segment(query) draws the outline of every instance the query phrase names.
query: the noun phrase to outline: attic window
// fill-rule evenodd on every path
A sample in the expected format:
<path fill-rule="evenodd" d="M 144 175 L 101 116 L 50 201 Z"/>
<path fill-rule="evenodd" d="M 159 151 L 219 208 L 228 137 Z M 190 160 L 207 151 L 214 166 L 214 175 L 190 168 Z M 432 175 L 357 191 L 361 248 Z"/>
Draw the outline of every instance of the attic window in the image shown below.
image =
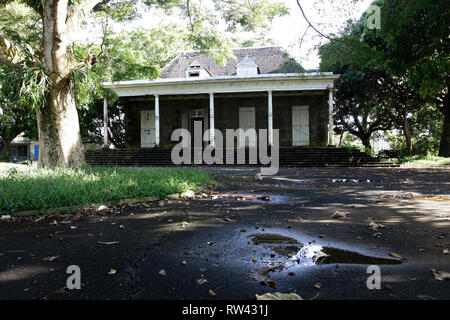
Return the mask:
<path fill-rule="evenodd" d="M 249 56 L 247 56 L 239 62 L 236 66 L 237 74 L 237 76 L 253 76 L 258 74 L 259 73 L 258 66 Z"/>
<path fill-rule="evenodd" d="M 209 77 L 210 75 L 195 59 L 186 69 L 186 77 L 189 78 L 198 78 Z"/>
<path fill-rule="evenodd" d="M 188 71 L 188 76 L 191 77 L 199 77 L 200 75 L 200 71 Z"/>

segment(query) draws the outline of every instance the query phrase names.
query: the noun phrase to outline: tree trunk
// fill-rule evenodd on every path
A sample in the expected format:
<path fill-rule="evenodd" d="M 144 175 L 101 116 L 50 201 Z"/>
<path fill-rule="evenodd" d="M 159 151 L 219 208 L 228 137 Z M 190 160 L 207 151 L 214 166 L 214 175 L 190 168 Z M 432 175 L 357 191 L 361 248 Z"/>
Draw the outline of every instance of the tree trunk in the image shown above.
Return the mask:
<path fill-rule="evenodd" d="M 406 109 L 403 113 L 402 126 L 403 132 L 405 137 L 407 153 L 410 155 L 412 154 L 412 149 L 411 134 L 409 128 L 407 117 L 407 114 Z"/>
<path fill-rule="evenodd" d="M 76 23 L 74 9 L 69 7 L 69 0 L 45 0 L 43 10 L 44 44 L 44 65 L 50 81 L 48 88 L 45 105 L 38 109 L 37 114 L 38 129 L 39 133 L 40 152 L 38 166 L 50 168 L 61 167 L 78 167 L 85 163 L 84 150 L 81 140 L 78 115 L 75 103 L 73 84 L 70 74 L 76 64 L 71 54 L 72 37 Z"/>
<path fill-rule="evenodd" d="M 449 93 L 447 87 L 447 93 L 445 97 L 444 98 L 443 105 L 443 109 L 444 117 L 441 137 L 440 144 L 439 152 L 439 156 L 444 157 L 450 157 L 450 98 Z"/>
<path fill-rule="evenodd" d="M 56 87 L 50 87 L 46 105 L 37 111 L 40 150 L 38 166 L 50 168 L 61 167 L 78 167 L 85 163 L 84 154 L 84 149 L 81 140 L 77 110 L 75 105 L 73 87 L 72 82 L 68 81 L 63 85 Z"/>
<path fill-rule="evenodd" d="M 367 149 L 371 150 L 372 148 L 370 141 L 370 139 L 371 135 L 369 134 L 367 135 L 365 135 L 361 137 L 360 138 L 362 142 L 362 143 Z"/>
<path fill-rule="evenodd" d="M 3 142 L 1 143 L 0 156 L 0 161 L 6 161 L 10 160 L 8 154 L 10 150 L 9 145 L 10 147 L 10 141 L 8 142 Z"/>

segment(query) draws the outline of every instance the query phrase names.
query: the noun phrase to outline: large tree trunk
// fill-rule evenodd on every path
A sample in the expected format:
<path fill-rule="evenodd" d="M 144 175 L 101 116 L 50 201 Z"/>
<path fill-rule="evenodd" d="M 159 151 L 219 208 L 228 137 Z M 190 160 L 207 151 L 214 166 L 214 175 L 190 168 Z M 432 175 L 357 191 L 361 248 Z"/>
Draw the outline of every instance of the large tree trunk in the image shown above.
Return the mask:
<path fill-rule="evenodd" d="M 75 10 L 69 4 L 69 0 L 45 0 L 43 10 L 44 44 L 44 65 L 50 80 L 45 105 L 37 111 L 38 126 L 40 145 L 39 166 L 48 168 L 61 167 L 81 166 L 84 162 L 84 150 L 82 145 L 77 111 L 75 103 L 73 85 L 70 75 L 76 64 L 71 55 L 72 36 L 76 27 Z"/>
<path fill-rule="evenodd" d="M 407 117 L 407 113 L 406 108 L 403 112 L 402 117 L 402 127 L 405 138 L 406 144 L 407 153 L 410 155 L 412 154 L 412 149 L 411 134 L 409 128 Z"/>
<path fill-rule="evenodd" d="M 0 146 L 0 161 L 9 161 L 10 159 L 9 150 L 10 152 L 10 144 L 12 140 L 13 139 L 9 140 L 9 139 L 7 140 L 2 142 Z"/>
<path fill-rule="evenodd" d="M 60 83 L 58 87 L 50 87 L 46 105 L 37 112 L 38 127 L 39 133 L 40 152 L 38 166 L 43 167 L 51 168 L 58 167 L 78 167 L 85 163 L 84 154 L 84 149 L 81 140 L 77 110 L 74 101 L 72 82 L 68 81 L 65 83 Z"/>
<path fill-rule="evenodd" d="M 372 148 L 370 141 L 371 135 L 372 134 L 364 134 L 366 135 L 361 135 L 360 140 L 361 138 L 362 143 L 367 149 L 371 150 Z"/>
<path fill-rule="evenodd" d="M 450 98 L 448 90 L 447 93 L 445 97 L 444 96 L 443 107 L 444 119 L 443 123 L 439 152 L 439 156 L 446 157 L 450 157 Z"/>

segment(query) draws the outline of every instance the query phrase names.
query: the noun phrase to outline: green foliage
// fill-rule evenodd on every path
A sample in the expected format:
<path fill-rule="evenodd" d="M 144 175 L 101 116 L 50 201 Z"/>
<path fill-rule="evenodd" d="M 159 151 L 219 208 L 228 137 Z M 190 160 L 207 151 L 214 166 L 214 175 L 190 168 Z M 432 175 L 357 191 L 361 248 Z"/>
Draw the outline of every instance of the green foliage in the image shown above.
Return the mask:
<path fill-rule="evenodd" d="M 160 168 L 139 169 L 88 167 L 80 169 L 60 169 L 50 170 L 27 167 L 6 165 L 0 164 L 0 210 L 3 215 L 19 211 L 36 209 L 43 210 L 65 206 L 81 205 L 106 201 L 116 201 L 128 198 L 138 198 L 152 196 L 163 199 L 171 194 L 185 192 L 189 190 L 195 190 L 204 185 L 212 182 L 211 175 L 195 170 L 180 170 Z"/>
<path fill-rule="evenodd" d="M 216 8 L 221 14 L 225 21 L 230 22 L 230 30 L 236 29 L 238 25 L 246 31 L 254 31 L 259 28 L 267 28 L 269 24 L 275 17 L 285 15 L 289 13 L 288 9 L 281 1 L 259 0 L 232 0 L 230 1 L 216 0 L 215 3 Z"/>
<path fill-rule="evenodd" d="M 40 49 L 41 41 L 42 25 L 39 14 L 28 6 L 20 1 L 13 1 L 4 6 L 0 6 L 0 38 L 8 39 L 13 44 L 22 48 L 28 46 L 36 50 Z"/>
<path fill-rule="evenodd" d="M 450 18 L 449 4 L 447 0 L 417 0 L 413 1 L 397 0 L 383 0 L 381 11 L 383 25 L 381 30 L 371 31 L 366 33 L 383 40 L 377 42 L 377 49 L 383 49 L 386 57 L 385 63 L 392 73 L 398 75 L 407 74 L 409 83 L 422 97 L 435 98 L 440 95 L 448 85 L 448 74 L 450 74 L 450 65 L 449 60 L 450 46 L 448 29 Z"/>
<path fill-rule="evenodd" d="M 394 128 L 402 131 L 407 137 L 410 130 L 412 150 L 406 150 L 405 138 L 400 138 L 393 145 L 403 152 L 422 154 L 436 151 L 436 142 L 441 131 L 443 118 L 439 108 L 446 86 L 444 79 L 448 77 L 449 69 L 448 56 L 449 52 L 448 31 L 448 10 L 444 10 L 444 1 L 428 1 L 378 0 L 373 3 L 381 7 L 382 23 L 381 30 L 371 30 L 367 28 L 368 15 L 364 13 L 358 22 L 349 24 L 342 35 L 320 48 L 321 62 L 321 70 L 342 74 L 337 84 L 338 90 L 335 96 L 335 122 L 339 129 L 343 128 L 367 142 L 372 132 Z"/>
<path fill-rule="evenodd" d="M 182 50 L 186 48 L 187 44 L 187 32 L 176 25 L 172 24 L 169 24 L 149 29 L 139 28 L 132 31 L 126 31 L 115 36 L 112 36 L 106 39 L 104 47 L 104 54 L 100 56 L 97 64 L 93 66 L 93 71 L 99 75 L 103 81 L 114 81 L 144 79 L 154 79 L 158 77 L 162 68 Z"/>
<path fill-rule="evenodd" d="M 445 157 L 441 157 L 433 155 L 427 154 L 429 155 L 423 155 L 407 156 L 395 159 L 394 160 L 393 162 L 398 164 L 402 164 L 402 166 L 412 167 L 435 166 L 450 166 L 450 159 Z"/>
<path fill-rule="evenodd" d="M 103 136 L 102 128 L 103 124 L 103 97 L 107 98 L 109 105 L 108 109 L 109 127 L 109 140 L 118 148 L 123 148 L 125 144 L 123 119 L 121 115 L 124 107 L 112 103 L 117 99 L 111 91 L 105 90 L 99 85 L 103 81 L 114 81 L 144 79 L 154 79 L 158 77 L 163 66 L 175 57 L 181 50 L 186 48 L 186 41 L 187 33 L 175 25 L 169 24 L 149 29 L 139 28 L 132 31 L 126 31 L 115 36 L 111 34 L 104 43 L 103 53 L 98 56 L 97 63 L 89 70 L 83 69 L 74 74 L 74 80 L 78 107 L 80 116 L 80 125 L 83 140 L 100 143 Z M 88 51 L 100 53 L 101 48 L 94 46 L 90 47 L 86 46 L 76 46 L 74 50 L 77 59 L 87 56 Z"/>

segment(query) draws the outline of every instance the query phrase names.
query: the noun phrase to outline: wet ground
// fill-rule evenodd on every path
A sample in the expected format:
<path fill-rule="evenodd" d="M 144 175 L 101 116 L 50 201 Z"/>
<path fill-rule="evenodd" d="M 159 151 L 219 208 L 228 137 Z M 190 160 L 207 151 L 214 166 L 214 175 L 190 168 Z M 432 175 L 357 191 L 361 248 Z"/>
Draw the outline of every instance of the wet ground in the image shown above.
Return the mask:
<path fill-rule="evenodd" d="M 450 273 L 450 169 L 350 168 L 303 168 L 281 169 L 277 176 L 257 180 L 253 177 L 257 169 L 237 168 L 231 169 L 207 168 L 217 175 L 217 186 L 192 199 L 149 202 L 145 204 L 117 206 L 107 213 L 83 212 L 66 216 L 12 220 L 0 220 L 0 299 L 254 299 L 256 294 L 271 292 L 295 292 L 305 299 L 450 299 L 450 280 L 437 280 L 431 269 Z M 66 267 L 77 264 L 81 270 L 82 290 L 67 290 L 66 285 Z M 368 290 L 368 265 L 378 265 L 381 271 L 381 290 Z"/>

